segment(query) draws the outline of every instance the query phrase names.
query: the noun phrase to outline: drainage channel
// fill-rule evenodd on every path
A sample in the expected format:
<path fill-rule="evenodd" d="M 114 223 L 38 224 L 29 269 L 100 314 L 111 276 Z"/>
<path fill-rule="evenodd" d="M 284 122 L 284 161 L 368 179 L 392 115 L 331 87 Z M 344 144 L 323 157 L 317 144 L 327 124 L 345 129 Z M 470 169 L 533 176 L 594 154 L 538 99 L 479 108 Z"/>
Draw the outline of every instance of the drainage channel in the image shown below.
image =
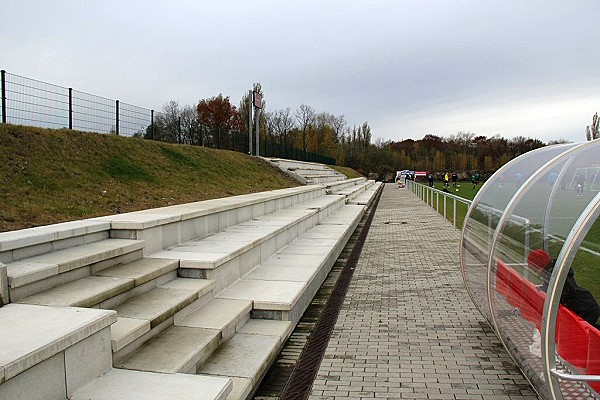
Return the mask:
<path fill-rule="evenodd" d="M 307 399 L 331 335 L 365 241 L 378 203 L 383 190 L 383 184 L 374 200 L 338 258 L 327 277 L 301 318 L 298 324 L 264 378 L 252 399 L 256 400 L 297 399 Z"/>

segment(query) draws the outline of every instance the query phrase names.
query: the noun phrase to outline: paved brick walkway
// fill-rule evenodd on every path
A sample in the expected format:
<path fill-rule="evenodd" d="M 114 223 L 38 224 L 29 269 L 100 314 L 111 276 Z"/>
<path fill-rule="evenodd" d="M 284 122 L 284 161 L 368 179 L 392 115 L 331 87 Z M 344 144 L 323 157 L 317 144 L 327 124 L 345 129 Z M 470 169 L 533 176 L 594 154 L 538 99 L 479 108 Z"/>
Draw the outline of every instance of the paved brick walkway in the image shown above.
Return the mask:
<path fill-rule="evenodd" d="M 458 257 L 460 233 L 406 189 L 398 189 L 394 184 L 386 184 L 350 287 L 313 387 L 310 399 L 514 399 L 537 399 L 536 395 L 472 303 L 462 283 Z"/>

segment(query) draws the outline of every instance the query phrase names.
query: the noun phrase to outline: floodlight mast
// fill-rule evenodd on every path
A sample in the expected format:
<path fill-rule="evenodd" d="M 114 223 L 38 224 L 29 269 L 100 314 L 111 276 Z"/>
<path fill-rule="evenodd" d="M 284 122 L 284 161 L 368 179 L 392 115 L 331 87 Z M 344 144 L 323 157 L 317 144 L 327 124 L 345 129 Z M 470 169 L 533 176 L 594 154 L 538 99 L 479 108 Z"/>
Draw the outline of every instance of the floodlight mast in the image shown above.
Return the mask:
<path fill-rule="evenodd" d="M 248 122 L 249 144 L 249 150 L 248 154 L 253 156 L 253 149 L 252 147 L 253 143 L 252 130 L 253 122 L 252 124 L 253 108 L 253 91 L 249 89 L 248 106 L 248 110 L 249 118 Z"/>
<path fill-rule="evenodd" d="M 255 91 L 253 93 L 253 101 L 255 116 L 254 114 L 255 120 L 256 143 L 256 155 L 258 158 L 260 151 L 259 139 L 260 135 L 259 126 L 260 117 L 260 113 L 262 106 L 262 96 L 259 92 Z"/>

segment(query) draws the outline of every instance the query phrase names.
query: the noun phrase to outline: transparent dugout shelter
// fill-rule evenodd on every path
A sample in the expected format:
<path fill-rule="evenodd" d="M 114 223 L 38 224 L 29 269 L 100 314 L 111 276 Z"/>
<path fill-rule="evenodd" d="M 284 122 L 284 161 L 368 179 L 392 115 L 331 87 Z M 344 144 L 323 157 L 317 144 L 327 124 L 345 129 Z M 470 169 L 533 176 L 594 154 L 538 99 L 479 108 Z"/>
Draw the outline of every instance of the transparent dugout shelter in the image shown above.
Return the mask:
<path fill-rule="evenodd" d="M 481 188 L 468 211 L 463 228 L 461 244 L 461 269 L 466 287 L 475 305 L 491 325 L 509 353 L 541 397 L 546 399 L 600 399 L 600 240 L 600 140 L 590 142 L 549 146 L 532 151 L 512 160 L 495 173 Z"/>

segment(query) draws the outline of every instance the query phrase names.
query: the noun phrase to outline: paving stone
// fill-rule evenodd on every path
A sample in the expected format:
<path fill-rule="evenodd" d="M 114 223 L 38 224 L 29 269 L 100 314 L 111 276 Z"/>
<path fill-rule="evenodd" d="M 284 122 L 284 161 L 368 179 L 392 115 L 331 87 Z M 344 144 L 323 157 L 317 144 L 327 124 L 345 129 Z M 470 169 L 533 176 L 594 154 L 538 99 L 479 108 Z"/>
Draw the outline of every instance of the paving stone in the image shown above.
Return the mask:
<path fill-rule="evenodd" d="M 388 183 L 384 190 L 346 297 L 313 386 L 310 399 L 388 398 L 393 399 L 466 399 L 517 398 L 517 395 L 505 396 L 503 387 L 519 388 L 520 398 L 537 398 L 479 312 L 475 308 L 464 287 L 459 267 L 460 232 L 407 190 Z"/>

